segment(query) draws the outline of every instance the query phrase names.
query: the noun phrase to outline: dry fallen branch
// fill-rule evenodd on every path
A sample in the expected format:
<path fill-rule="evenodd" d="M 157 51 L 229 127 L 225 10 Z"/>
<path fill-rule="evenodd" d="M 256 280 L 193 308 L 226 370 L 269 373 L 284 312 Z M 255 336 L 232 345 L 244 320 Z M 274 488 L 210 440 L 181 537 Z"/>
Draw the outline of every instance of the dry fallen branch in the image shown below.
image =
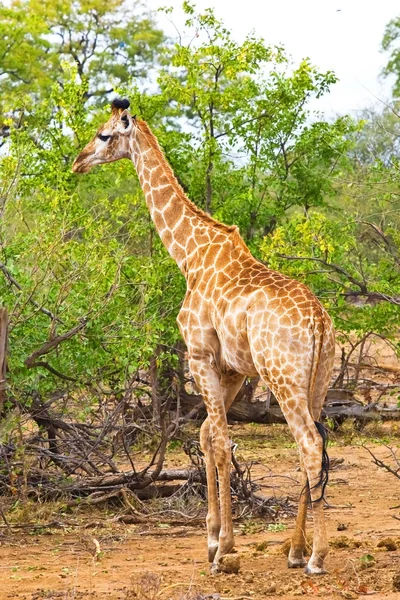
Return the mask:
<path fill-rule="evenodd" d="M 382 444 L 389 452 L 388 458 L 392 461 L 392 465 L 389 464 L 378 458 L 367 446 L 363 445 L 363 447 L 371 456 L 374 462 L 378 467 L 383 469 L 400 479 L 400 460 L 397 456 L 398 452 L 398 449 L 394 449 L 386 444 Z"/>
<path fill-rule="evenodd" d="M 6 467 L 0 472 L 0 495 L 15 495 L 41 501 L 62 499 L 67 506 L 115 504 L 123 514 L 141 523 L 148 510 L 140 503 L 152 499 L 164 500 L 163 506 L 171 509 L 185 507 L 192 511 L 196 500 L 204 501 L 206 497 L 206 481 L 203 457 L 198 443 L 190 442 L 183 445 L 191 464 L 181 469 L 164 469 L 164 461 L 170 439 L 180 439 L 182 425 L 193 416 L 204 412 L 204 405 L 184 367 L 164 371 L 159 382 L 154 370 L 158 365 L 152 362 L 152 372 L 137 372 L 130 377 L 124 388 L 116 391 L 100 389 L 96 382 L 90 386 L 91 392 L 98 400 L 80 422 L 81 402 L 87 391 L 82 389 L 74 395 L 64 388 L 45 401 L 36 392 L 23 404 L 12 398 L 8 401 L 29 423 L 23 438 L 23 459 L 29 463 L 28 467 L 23 464 L 17 449 L 21 442 L 20 437 L 0 447 L 0 456 Z M 285 513 L 291 511 L 290 499 L 280 497 L 277 482 L 255 481 L 252 477 L 252 465 L 240 464 L 233 451 L 231 485 L 236 514 L 242 515 L 267 512 L 273 519 L 280 505 Z M 285 421 L 276 400 L 268 390 L 260 390 L 258 378 L 245 382 L 228 415 L 229 419 L 267 423 Z M 348 390 L 334 389 L 329 392 L 323 414 L 335 420 L 349 417 L 360 421 L 380 418 L 387 413 L 376 400 L 366 407 L 355 400 Z M 82 322 L 64 334 L 55 337 L 26 359 L 31 366 L 37 364 L 39 358 L 52 351 L 65 339 L 78 334 L 86 325 Z M 156 406 L 151 405 L 156 394 Z"/>

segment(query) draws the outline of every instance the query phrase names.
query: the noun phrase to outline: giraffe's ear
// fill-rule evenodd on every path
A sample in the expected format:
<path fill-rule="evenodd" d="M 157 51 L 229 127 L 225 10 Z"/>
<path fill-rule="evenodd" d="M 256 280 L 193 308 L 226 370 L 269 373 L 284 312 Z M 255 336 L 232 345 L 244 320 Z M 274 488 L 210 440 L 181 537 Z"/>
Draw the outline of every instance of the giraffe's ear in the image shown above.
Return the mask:
<path fill-rule="evenodd" d="M 118 124 L 117 128 L 119 133 L 126 135 L 130 134 L 133 124 L 132 118 L 128 110 L 124 110 L 119 116 Z"/>

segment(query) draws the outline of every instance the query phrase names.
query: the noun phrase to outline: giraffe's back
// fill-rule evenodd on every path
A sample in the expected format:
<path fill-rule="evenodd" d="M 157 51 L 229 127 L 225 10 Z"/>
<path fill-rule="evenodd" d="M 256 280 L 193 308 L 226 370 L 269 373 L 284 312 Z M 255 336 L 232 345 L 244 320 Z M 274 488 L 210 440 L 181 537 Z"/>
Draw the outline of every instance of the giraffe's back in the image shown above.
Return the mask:
<path fill-rule="evenodd" d="M 318 300 L 305 285 L 268 269 L 254 259 L 254 266 L 240 270 L 221 287 L 216 278 L 215 301 L 211 303 L 211 319 L 221 345 L 221 358 L 225 367 L 247 375 L 259 374 L 267 384 L 281 386 L 295 380 L 298 386 L 305 389 L 309 387 L 309 380 L 314 359 L 315 340 L 320 338 L 322 344 L 318 359 L 322 358 L 326 365 L 326 370 L 330 371 L 333 358 L 334 338 L 332 323 L 330 318 Z"/>

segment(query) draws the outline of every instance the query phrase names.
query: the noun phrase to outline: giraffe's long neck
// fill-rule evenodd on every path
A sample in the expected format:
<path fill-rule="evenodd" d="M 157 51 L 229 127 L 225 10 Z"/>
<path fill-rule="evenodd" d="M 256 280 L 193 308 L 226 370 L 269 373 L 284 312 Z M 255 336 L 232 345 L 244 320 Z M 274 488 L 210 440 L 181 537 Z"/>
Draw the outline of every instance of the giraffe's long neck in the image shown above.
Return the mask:
<path fill-rule="evenodd" d="M 152 219 L 165 246 L 170 254 L 177 263 L 182 272 L 186 275 L 190 261 L 197 251 L 210 243 L 221 228 L 225 228 L 227 233 L 233 229 L 218 223 L 195 206 L 187 197 L 174 175 L 159 146 L 156 138 L 144 121 L 137 121 L 137 127 L 132 136 L 132 156 Z"/>

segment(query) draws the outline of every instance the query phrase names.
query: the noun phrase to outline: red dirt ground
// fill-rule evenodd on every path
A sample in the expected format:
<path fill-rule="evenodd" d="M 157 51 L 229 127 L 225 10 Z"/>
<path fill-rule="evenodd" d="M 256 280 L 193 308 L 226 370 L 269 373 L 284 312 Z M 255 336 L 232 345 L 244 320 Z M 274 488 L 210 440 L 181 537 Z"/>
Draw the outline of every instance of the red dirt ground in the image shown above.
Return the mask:
<path fill-rule="evenodd" d="M 333 458 L 345 460 L 332 471 L 327 497 L 330 506 L 326 511 L 331 548 L 327 561 L 328 574 L 321 577 L 306 577 L 302 571 L 288 571 L 281 544 L 290 536 L 295 519 L 282 515 L 278 526 L 268 528 L 267 519 L 245 520 L 235 522 L 236 548 L 240 555 L 241 567 L 239 575 L 222 574 L 210 576 L 206 556 L 205 524 L 192 525 L 184 520 L 181 526 L 169 526 L 165 523 L 147 525 L 123 525 L 114 521 L 112 514 L 94 510 L 68 515 L 54 515 L 47 520 L 58 519 L 65 527 L 44 529 L 31 535 L 24 528 L 7 535 L 6 528 L 0 529 L 0 600 L 88 599 L 127 600 L 138 598 L 143 600 L 193 598 L 197 594 L 219 594 L 213 598 L 253 600 L 264 598 L 320 597 L 327 599 L 372 597 L 378 600 L 400 598 L 393 588 L 393 579 L 396 574 L 400 577 L 400 522 L 391 517 L 400 515 L 400 509 L 391 508 L 400 504 L 400 482 L 392 475 L 376 468 L 366 450 L 360 446 L 360 439 L 349 433 L 331 444 L 329 454 Z M 265 482 L 280 489 L 265 488 L 263 495 L 275 493 L 279 498 L 299 493 L 297 452 L 283 427 L 248 426 L 231 426 L 231 436 L 239 442 L 238 457 L 258 462 L 253 468 L 254 478 L 269 474 Z M 376 547 L 380 541 L 389 537 L 397 543 L 399 551 Z M 184 464 L 187 458 L 178 451 L 170 455 L 169 466 Z M 387 448 L 369 442 L 369 447 L 381 458 L 388 456 Z M 99 542 L 101 552 L 99 560 L 93 560 L 94 538 Z M 159 584 L 148 577 L 139 583 L 147 571 L 159 577 Z M 397 435 L 391 443 L 398 443 Z"/>

